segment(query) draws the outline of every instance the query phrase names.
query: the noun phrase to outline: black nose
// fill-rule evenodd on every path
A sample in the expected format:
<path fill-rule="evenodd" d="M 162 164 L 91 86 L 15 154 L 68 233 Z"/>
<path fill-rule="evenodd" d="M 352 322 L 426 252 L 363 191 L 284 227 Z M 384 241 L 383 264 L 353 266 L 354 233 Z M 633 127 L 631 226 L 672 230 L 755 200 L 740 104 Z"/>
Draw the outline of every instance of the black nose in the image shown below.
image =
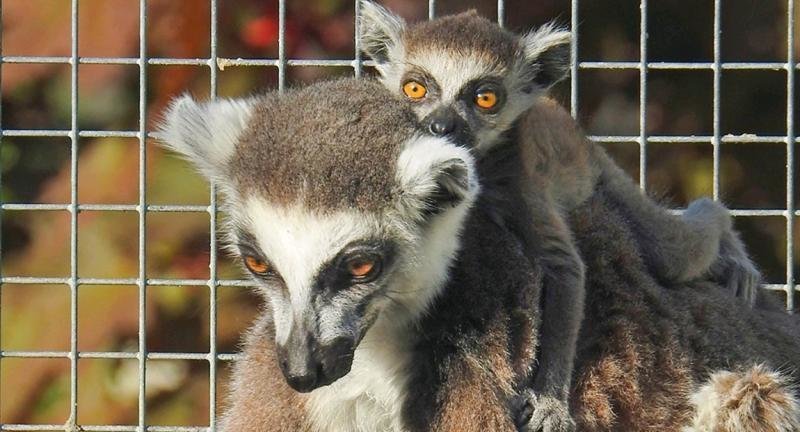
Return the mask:
<path fill-rule="evenodd" d="M 449 134 L 453 131 L 455 127 L 455 123 L 453 119 L 448 117 L 449 118 L 437 118 L 432 120 L 429 126 L 431 132 L 435 135 L 444 136 Z"/>
<path fill-rule="evenodd" d="M 287 375 L 286 378 L 289 385 L 295 390 L 299 392 L 304 393 L 309 392 L 313 390 L 317 387 L 317 377 L 316 370 L 312 369 L 308 369 L 306 374 L 292 375 Z"/>
<path fill-rule="evenodd" d="M 304 393 L 312 391 L 317 388 L 328 385 L 349 373 L 352 366 L 355 340 L 350 337 L 340 337 L 320 345 L 313 337 L 307 335 L 297 344 L 290 343 L 283 346 L 277 345 L 277 354 L 279 365 L 290 387 L 299 392 Z"/>
<path fill-rule="evenodd" d="M 295 390 L 299 392 L 309 392 L 317 387 L 318 375 L 318 368 L 314 361 L 309 358 L 304 359 L 300 361 L 296 358 L 290 358 L 291 355 L 284 349 L 279 349 L 278 355 L 279 359 L 279 365 L 285 377 L 288 384 Z"/>
<path fill-rule="evenodd" d="M 347 337 L 339 337 L 328 343 L 325 344 L 320 347 L 320 358 L 322 373 L 324 377 L 320 380 L 324 382 L 322 385 L 326 385 L 331 383 L 349 373 L 352 363 L 354 352 L 354 339 Z"/>

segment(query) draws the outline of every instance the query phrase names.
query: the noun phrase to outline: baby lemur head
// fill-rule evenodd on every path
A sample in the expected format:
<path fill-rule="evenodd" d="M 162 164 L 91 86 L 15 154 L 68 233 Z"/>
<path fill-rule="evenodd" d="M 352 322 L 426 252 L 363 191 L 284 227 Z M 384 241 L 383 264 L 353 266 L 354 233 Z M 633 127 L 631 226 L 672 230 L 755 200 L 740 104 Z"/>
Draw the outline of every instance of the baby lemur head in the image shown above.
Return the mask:
<path fill-rule="evenodd" d="M 372 326 L 408 326 L 424 312 L 445 281 L 447 268 L 458 247 L 458 234 L 478 188 L 469 151 L 445 138 L 426 135 L 405 103 L 375 81 L 344 79 L 248 99 L 198 102 L 187 96 L 175 100 L 167 111 L 159 136 L 166 146 L 183 155 L 220 188 L 228 220 L 225 228 L 232 253 L 238 257 L 268 301 L 273 318 L 280 368 L 291 387 L 303 393 L 331 383 L 349 372 L 356 347 Z"/>
<path fill-rule="evenodd" d="M 550 24 L 523 35 L 513 34 L 472 11 L 410 25 L 377 4 L 361 0 L 360 38 L 362 50 L 375 61 L 384 85 L 392 91 L 398 92 L 408 100 L 424 126 L 437 135 L 454 135 L 461 141 L 470 136 L 474 137 L 474 147 L 484 151 L 496 142 L 502 133 L 509 129 L 517 118 L 528 109 L 542 92 L 565 77 L 569 67 L 569 53 L 570 33 Z"/>

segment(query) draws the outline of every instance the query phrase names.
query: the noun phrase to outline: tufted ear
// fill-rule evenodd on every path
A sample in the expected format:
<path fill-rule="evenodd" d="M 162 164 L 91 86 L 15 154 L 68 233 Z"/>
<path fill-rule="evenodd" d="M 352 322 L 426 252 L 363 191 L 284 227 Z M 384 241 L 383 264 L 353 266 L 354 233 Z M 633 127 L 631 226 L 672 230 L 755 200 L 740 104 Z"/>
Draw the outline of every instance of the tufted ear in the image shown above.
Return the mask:
<path fill-rule="evenodd" d="M 205 176 L 210 179 L 215 179 L 223 175 L 222 170 L 235 150 L 235 146 L 242 132 L 246 129 L 252 109 L 256 102 L 256 98 L 242 99 L 221 99 L 203 102 L 197 102 L 188 95 L 184 95 L 173 100 L 166 111 L 155 134 L 165 147 L 183 155 L 189 161 Z"/>
<path fill-rule="evenodd" d="M 397 177 L 400 191 L 400 206 L 403 211 L 409 212 L 422 219 L 444 212 L 465 202 L 471 202 L 477 194 L 479 188 L 475 175 L 473 158 L 466 149 L 454 145 L 443 139 L 425 136 L 413 139 L 401 153 L 398 159 Z"/>
<path fill-rule="evenodd" d="M 362 51 L 376 62 L 381 73 L 381 64 L 389 63 L 394 59 L 398 58 L 398 51 L 402 51 L 403 47 L 402 37 L 405 30 L 405 21 L 400 17 L 393 14 L 383 7 L 369 0 L 359 0 L 361 13 L 359 24 L 359 37 Z"/>
<path fill-rule="evenodd" d="M 559 82 L 567 76 L 570 66 L 570 51 L 571 33 L 552 22 L 524 35 L 521 40 L 523 57 L 525 63 L 524 68 L 532 83 L 542 88 L 546 89 Z"/>

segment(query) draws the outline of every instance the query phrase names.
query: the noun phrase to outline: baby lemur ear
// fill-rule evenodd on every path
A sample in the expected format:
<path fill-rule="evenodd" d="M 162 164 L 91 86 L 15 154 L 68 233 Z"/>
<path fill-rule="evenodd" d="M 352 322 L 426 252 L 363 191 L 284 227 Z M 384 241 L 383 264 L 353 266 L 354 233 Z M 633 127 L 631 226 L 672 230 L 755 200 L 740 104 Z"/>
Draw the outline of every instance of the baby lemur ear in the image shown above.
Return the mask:
<path fill-rule="evenodd" d="M 173 100 L 166 111 L 156 133 L 157 137 L 165 147 L 183 155 L 189 161 L 205 176 L 210 179 L 225 175 L 223 171 L 233 152 L 240 135 L 246 128 L 252 109 L 256 102 L 256 98 L 244 99 L 221 99 L 197 103 L 190 95 L 183 95 Z"/>
<path fill-rule="evenodd" d="M 361 14 L 359 22 L 359 37 L 362 51 L 379 64 L 378 68 L 380 72 L 380 64 L 389 63 L 393 57 L 399 57 L 397 51 L 402 49 L 402 37 L 405 30 L 405 21 L 400 17 L 393 14 L 383 7 L 369 0 L 359 0 Z"/>
<path fill-rule="evenodd" d="M 431 137 L 422 137 L 411 142 L 401 153 L 398 159 L 397 179 L 399 184 L 399 203 L 401 210 L 421 219 L 426 219 L 431 216 L 442 213 L 458 206 L 466 201 L 472 201 L 478 192 L 479 185 L 476 178 L 473 158 L 466 149 L 454 145 L 443 139 Z"/>
<path fill-rule="evenodd" d="M 553 23 L 549 23 L 524 35 L 521 40 L 526 71 L 536 85 L 542 88 L 546 89 L 559 82 L 567 76 L 570 66 L 570 50 L 571 32 Z"/>

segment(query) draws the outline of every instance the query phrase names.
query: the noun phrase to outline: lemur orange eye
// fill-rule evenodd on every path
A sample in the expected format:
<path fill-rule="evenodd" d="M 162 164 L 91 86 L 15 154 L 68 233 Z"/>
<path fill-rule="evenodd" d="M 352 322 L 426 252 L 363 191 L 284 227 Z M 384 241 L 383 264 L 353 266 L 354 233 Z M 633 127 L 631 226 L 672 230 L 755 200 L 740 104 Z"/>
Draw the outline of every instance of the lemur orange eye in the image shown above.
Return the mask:
<path fill-rule="evenodd" d="M 359 258 L 351 260 L 347 264 L 347 269 L 351 276 L 355 279 L 365 279 L 369 277 L 377 267 L 376 261 L 366 258 Z"/>
<path fill-rule="evenodd" d="M 404 84 L 402 88 L 405 95 L 411 99 L 417 100 L 422 98 L 426 96 L 427 90 L 425 86 L 420 83 L 416 81 L 409 81 Z"/>
<path fill-rule="evenodd" d="M 490 109 L 496 106 L 498 101 L 497 95 L 494 91 L 488 90 L 482 90 L 477 93 L 475 97 L 475 104 L 481 108 L 486 109 Z"/>
<path fill-rule="evenodd" d="M 244 257 L 244 261 L 247 268 L 254 273 L 263 275 L 271 273 L 272 269 L 270 265 L 263 260 L 259 258 L 249 255 Z"/>

